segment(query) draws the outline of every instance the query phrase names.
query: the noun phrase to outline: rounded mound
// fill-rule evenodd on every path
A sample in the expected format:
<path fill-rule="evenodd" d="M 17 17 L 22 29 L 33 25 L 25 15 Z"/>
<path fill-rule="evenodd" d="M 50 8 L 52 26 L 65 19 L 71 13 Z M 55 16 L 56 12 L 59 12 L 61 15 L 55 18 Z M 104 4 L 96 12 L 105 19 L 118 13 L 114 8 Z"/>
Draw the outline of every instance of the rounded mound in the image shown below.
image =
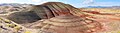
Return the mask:
<path fill-rule="evenodd" d="M 97 22 L 92 20 L 81 18 L 77 16 L 69 15 L 63 15 L 55 17 L 54 17 L 50 19 L 43 22 L 43 23 L 47 24 L 45 25 L 41 28 L 42 30 L 54 32 L 59 33 L 88 33 L 96 31 L 99 29 L 101 29 L 101 24 L 100 24 Z"/>

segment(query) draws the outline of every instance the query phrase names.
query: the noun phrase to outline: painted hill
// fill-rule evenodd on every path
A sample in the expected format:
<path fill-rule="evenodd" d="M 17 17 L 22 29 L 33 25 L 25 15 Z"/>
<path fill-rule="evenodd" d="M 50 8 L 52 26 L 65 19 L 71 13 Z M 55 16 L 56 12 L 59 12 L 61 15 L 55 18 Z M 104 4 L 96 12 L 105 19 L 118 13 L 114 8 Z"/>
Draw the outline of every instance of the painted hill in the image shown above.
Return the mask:
<path fill-rule="evenodd" d="M 53 32 L 62 33 L 60 32 L 59 31 L 67 31 L 70 33 L 71 33 L 74 29 L 74 32 L 81 33 L 87 33 L 85 32 L 94 33 L 110 33 L 108 32 L 116 33 L 116 32 L 118 33 L 120 29 L 119 25 L 120 26 L 119 22 L 120 24 L 120 17 L 117 15 L 120 15 L 119 12 L 120 12 L 118 8 L 118 12 L 116 9 L 110 9 L 106 8 L 108 9 L 100 8 L 80 8 L 82 9 L 76 8 L 68 4 L 66 4 L 59 2 L 49 2 L 39 5 L 34 5 L 29 8 L 24 10 L 11 13 L 10 13 L 5 16 L 6 18 L 15 22 L 15 24 L 21 25 L 26 28 L 33 29 L 36 33 L 37 33 L 39 32 L 43 33 L 47 33 L 46 32 L 46 30 L 41 32 L 42 28 L 43 29 L 44 27 L 44 29 L 53 30 L 49 32 L 55 33 Z M 72 23 L 73 21 L 76 22 L 80 22 L 80 28 L 74 28 L 78 26 L 74 26 L 76 25 L 79 25 L 79 23 L 75 24 L 75 25 L 71 23 L 71 19 L 70 21 L 71 18 L 76 20 L 78 21 L 74 21 L 73 19 Z M 100 23 L 101 27 L 99 30 L 97 28 L 99 27 L 94 24 L 97 24 L 92 22 L 96 22 Z M 0 24 L 3 24 L 2 26 L 7 25 L 5 24 L 9 24 L 10 23 L 6 23 L 2 22 L 5 20 L 3 19 L 4 20 L 0 20 L 2 23 Z M 34 32 L 32 31 L 28 31 L 25 33 L 32 33 Z M 8 30 L 9 33 L 12 29 L 13 30 L 12 32 L 15 30 L 12 28 L 11 27 L 9 32 Z M 56 29 L 47 29 L 49 28 L 58 28 Z M 76 18 L 77 17 L 80 17 L 80 20 Z M 3 26 L 2 28 L 0 26 L 0 29 L 4 30 L 3 29 Z M 63 26 L 65 29 L 66 30 L 62 30 Z M 73 16 L 67 16 L 67 14 L 71 15 Z M 38 31 L 36 32 L 36 28 L 37 29 L 41 29 L 39 30 L 37 30 Z M 52 22 L 47 22 L 46 24 L 46 21 L 50 21 Z M 17 25 L 12 25 L 12 27 L 15 26 Z M 59 26 L 56 27 L 55 25 L 59 25 Z M 73 28 L 69 30 L 68 29 L 68 28 Z M 65 24 L 65 27 L 64 25 L 60 25 L 62 24 Z M 57 17 L 55 20 L 54 17 Z M 62 23 L 63 21 L 66 23 Z M 80 29 L 82 30 L 76 30 L 79 29 Z M 59 19 L 63 18 L 62 19 L 62 20 Z M 59 24 L 59 22 L 61 22 L 60 24 Z M 63 17 L 66 16 L 68 17 Z M 81 29 L 82 28 L 83 28 L 85 29 Z M 75 15 L 76 17 L 74 17 Z M 9 27 L 8 25 L 7 27 Z M 83 27 L 87 27 L 85 28 Z M 59 30 L 57 31 L 55 30 Z M 17 32 L 19 32 L 18 30 Z M 71 32 L 69 32 L 70 30 Z M 75 18 L 72 18 L 73 17 Z M 63 20 L 64 19 L 66 20 Z M 84 25 L 81 25 L 82 24 Z M 59 29 L 60 28 L 62 29 Z M 47 32 L 48 33 L 48 30 Z"/>

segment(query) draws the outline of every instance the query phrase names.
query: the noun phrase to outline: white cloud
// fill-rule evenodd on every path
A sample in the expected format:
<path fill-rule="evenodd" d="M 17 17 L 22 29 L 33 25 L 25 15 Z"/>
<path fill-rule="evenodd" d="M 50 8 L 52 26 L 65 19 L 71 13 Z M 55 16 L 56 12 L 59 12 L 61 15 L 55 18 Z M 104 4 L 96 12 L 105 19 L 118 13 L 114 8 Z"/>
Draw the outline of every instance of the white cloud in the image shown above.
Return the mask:
<path fill-rule="evenodd" d="M 21 3 L 34 4 L 41 4 L 46 2 L 55 1 L 53 2 L 58 1 L 60 0 L 58 0 L 0 0 L 0 3 Z"/>
<path fill-rule="evenodd" d="M 94 3 L 94 0 L 86 0 L 82 3 L 85 4 L 90 4 Z"/>
<path fill-rule="evenodd" d="M 15 2 L 15 0 L 0 0 L 0 3 L 10 3 Z"/>
<path fill-rule="evenodd" d="M 41 2 L 43 0 L 30 0 L 33 2 Z"/>
<path fill-rule="evenodd" d="M 116 2 L 98 2 L 95 4 L 92 5 L 99 6 L 116 6 L 120 4 Z"/>
<path fill-rule="evenodd" d="M 46 2 L 55 1 L 53 2 L 58 1 L 60 0 L 31 0 L 31 1 L 36 3 L 37 5 L 37 3 L 41 4 Z"/>

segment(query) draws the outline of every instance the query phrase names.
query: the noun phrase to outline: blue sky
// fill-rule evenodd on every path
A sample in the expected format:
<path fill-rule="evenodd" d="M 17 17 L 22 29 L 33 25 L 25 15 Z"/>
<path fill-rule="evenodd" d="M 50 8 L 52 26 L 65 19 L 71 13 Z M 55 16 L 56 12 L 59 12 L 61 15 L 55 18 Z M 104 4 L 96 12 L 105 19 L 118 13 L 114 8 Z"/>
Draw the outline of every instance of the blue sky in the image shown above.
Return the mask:
<path fill-rule="evenodd" d="M 65 3 L 70 4 L 76 7 L 80 7 L 93 6 L 120 6 L 120 0 L 0 0 L 0 3 L 22 3 L 33 4 L 37 4 L 35 5 L 41 4 L 47 2 L 61 2 Z"/>

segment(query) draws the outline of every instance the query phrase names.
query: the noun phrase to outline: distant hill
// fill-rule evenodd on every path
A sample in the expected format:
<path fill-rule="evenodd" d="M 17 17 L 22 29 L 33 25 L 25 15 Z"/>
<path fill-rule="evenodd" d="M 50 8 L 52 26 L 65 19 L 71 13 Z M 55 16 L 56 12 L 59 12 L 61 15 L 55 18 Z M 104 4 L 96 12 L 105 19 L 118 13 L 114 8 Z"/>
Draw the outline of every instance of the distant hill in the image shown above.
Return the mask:
<path fill-rule="evenodd" d="M 108 8 L 104 6 L 86 6 L 88 7 L 84 7 L 87 8 Z"/>
<path fill-rule="evenodd" d="M 116 9 L 120 9 L 120 6 L 108 6 L 110 7 L 104 6 L 90 6 L 86 7 L 83 8 L 105 8 Z"/>
<path fill-rule="evenodd" d="M 117 9 L 120 9 L 120 6 L 114 6 L 110 7 L 107 8 Z"/>
<path fill-rule="evenodd" d="M 0 5 L 1 6 L 17 6 L 15 7 L 21 6 L 32 5 L 34 4 L 25 4 L 13 3 L 3 3 L 1 4 Z"/>
<path fill-rule="evenodd" d="M 13 3 L 3 3 L 1 4 L 0 5 L 0 14 L 6 14 L 10 12 L 17 11 L 26 11 L 30 8 L 29 7 L 35 6 L 32 4 L 25 4 Z"/>

